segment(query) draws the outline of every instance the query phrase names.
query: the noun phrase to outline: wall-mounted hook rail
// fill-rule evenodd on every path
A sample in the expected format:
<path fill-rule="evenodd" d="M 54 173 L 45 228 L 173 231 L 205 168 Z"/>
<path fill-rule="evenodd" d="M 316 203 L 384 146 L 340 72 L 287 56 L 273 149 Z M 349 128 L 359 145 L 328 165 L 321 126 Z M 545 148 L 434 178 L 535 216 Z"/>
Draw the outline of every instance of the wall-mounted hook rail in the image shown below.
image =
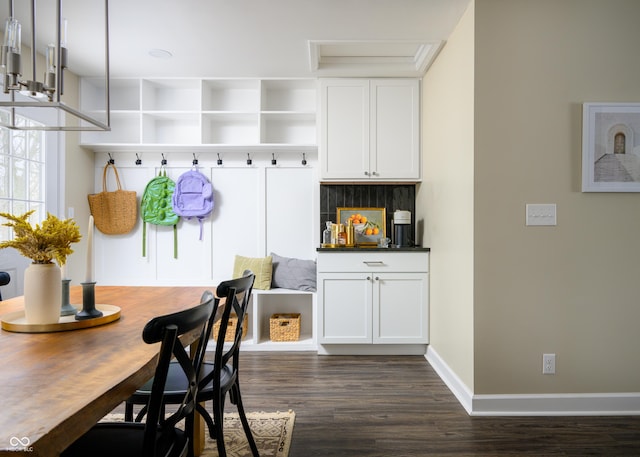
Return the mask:
<path fill-rule="evenodd" d="M 142 163 L 142 161 L 138 153 L 136 153 L 136 159 L 135 164 L 137 165 L 141 165 Z"/>

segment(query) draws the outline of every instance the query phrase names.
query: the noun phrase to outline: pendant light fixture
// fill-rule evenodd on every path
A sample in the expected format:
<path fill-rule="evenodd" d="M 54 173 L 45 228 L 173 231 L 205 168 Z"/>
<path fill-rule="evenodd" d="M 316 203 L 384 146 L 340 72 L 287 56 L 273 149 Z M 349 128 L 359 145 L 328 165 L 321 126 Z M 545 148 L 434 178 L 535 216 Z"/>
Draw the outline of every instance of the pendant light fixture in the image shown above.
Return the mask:
<path fill-rule="evenodd" d="M 68 68 L 67 20 L 63 19 L 62 0 L 55 0 L 55 14 L 44 17 L 50 21 L 55 21 L 55 36 L 52 40 L 55 44 L 48 44 L 41 50 L 44 56 L 45 67 L 42 80 L 38 80 L 38 71 L 37 64 L 38 50 L 36 14 L 36 0 L 29 0 L 29 13 L 31 40 L 31 78 L 22 73 L 22 26 L 16 17 L 17 13 L 14 7 L 14 0 L 10 0 L 9 10 L 4 29 L 4 38 L 1 49 L 0 72 L 0 126 L 16 130 L 81 131 L 110 131 L 109 80 L 109 35 L 108 0 L 100 0 L 104 5 L 104 88 L 104 106 L 92 111 L 92 115 L 83 112 L 62 99 L 64 92 L 64 73 Z M 39 123 L 28 123 L 20 122 L 21 117 L 37 119 Z M 98 8 L 91 8 L 92 13 L 101 10 Z M 28 2 L 18 2 L 22 6 Z M 102 33 L 99 29 L 94 32 Z M 43 15 L 39 14 L 38 19 Z"/>

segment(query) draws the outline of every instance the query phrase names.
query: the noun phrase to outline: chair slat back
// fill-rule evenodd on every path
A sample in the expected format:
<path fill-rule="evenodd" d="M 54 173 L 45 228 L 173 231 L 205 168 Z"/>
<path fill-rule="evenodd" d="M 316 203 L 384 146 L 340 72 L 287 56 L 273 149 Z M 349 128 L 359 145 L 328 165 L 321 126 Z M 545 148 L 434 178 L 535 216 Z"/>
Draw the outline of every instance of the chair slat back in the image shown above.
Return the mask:
<path fill-rule="evenodd" d="M 206 354 L 207 345 L 216 320 L 219 318 L 218 313 L 220 299 L 214 296 L 213 292 L 206 290 L 201 297 L 201 303 L 204 303 L 212 299 L 214 306 L 204 329 L 202 336 L 199 340 L 195 351 L 190 354 L 199 379 Z"/>
<path fill-rule="evenodd" d="M 223 311 L 216 343 L 216 348 L 214 358 L 214 366 L 216 370 L 222 369 L 234 355 L 238 353 L 242 339 L 243 325 L 250 299 L 255 278 L 255 276 L 251 271 L 247 270 L 243 273 L 243 277 L 222 282 L 218 286 L 216 290 L 217 296 L 225 298 Z M 232 312 L 236 314 L 237 318 L 237 323 L 234 338 L 231 344 L 225 347 L 225 336 L 229 321 Z M 214 382 L 219 379 L 219 376 L 213 375 Z"/>
<path fill-rule="evenodd" d="M 206 324 L 213 313 L 214 305 L 214 295 L 204 293 L 202 302 L 198 305 L 183 311 L 157 317 L 148 322 L 143 331 L 142 338 L 148 344 L 161 343 L 157 364 L 149 400 L 145 428 L 143 450 L 145 457 L 155 456 L 158 427 L 173 427 L 178 422 L 192 413 L 195 407 L 195 401 L 197 393 L 197 378 L 196 367 L 179 340 L 179 336 L 195 331 L 199 332 L 198 337 L 202 339 L 206 330 Z M 189 381 L 189 387 L 182 403 L 174 414 L 165 419 L 161 416 L 163 395 L 170 363 L 173 356 L 178 361 Z M 186 431 L 191 434 L 191 429 Z"/>

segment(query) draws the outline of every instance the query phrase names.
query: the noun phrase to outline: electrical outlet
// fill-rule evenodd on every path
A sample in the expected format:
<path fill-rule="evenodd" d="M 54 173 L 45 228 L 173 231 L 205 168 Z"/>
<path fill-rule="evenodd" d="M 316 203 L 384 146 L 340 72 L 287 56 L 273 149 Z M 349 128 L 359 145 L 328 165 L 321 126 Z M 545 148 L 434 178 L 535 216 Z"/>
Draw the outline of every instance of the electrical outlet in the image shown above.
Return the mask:
<path fill-rule="evenodd" d="M 556 368 L 556 355 L 554 354 L 543 354 L 543 374 L 555 374 Z"/>

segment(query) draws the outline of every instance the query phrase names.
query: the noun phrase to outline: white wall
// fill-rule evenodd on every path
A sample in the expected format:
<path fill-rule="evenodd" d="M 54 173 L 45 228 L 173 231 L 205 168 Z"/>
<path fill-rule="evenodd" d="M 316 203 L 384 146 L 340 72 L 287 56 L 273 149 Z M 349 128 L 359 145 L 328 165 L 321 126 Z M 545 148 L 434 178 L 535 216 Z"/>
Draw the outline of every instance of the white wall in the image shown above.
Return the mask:
<path fill-rule="evenodd" d="M 423 81 L 422 107 L 423 145 L 423 182 L 418 188 L 416 203 L 417 218 L 424 220 L 424 245 L 431 247 L 430 264 L 430 348 L 438 353 L 469 389 L 473 389 L 474 361 L 474 312 L 473 291 L 474 257 L 473 253 L 474 215 L 473 169 L 474 165 L 473 57 L 474 47 L 474 10 L 471 4 Z"/>

